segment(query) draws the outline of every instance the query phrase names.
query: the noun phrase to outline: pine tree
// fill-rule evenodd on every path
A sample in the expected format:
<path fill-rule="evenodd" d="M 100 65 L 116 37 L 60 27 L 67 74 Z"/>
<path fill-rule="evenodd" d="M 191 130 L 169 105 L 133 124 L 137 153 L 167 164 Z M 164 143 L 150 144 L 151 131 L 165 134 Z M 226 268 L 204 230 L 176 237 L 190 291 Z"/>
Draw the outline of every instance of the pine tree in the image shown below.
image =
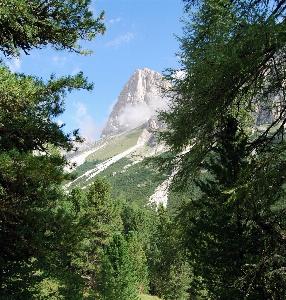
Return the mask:
<path fill-rule="evenodd" d="M 113 239 L 109 246 L 105 248 L 104 254 L 101 266 L 101 270 L 98 277 L 99 281 L 98 290 L 100 295 L 100 299 L 111 300 L 121 299 L 124 300 L 134 300 L 138 299 L 138 284 L 137 267 L 137 263 L 129 248 L 128 243 L 121 234 L 115 234 Z"/>
<path fill-rule="evenodd" d="M 150 283 L 150 288 L 151 294 L 153 294 L 168 300 L 184 300 L 189 299 L 189 295 L 188 291 L 191 279 L 191 271 L 185 255 L 185 248 L 181 245 L 180 234 L 175 223 L 171 219 L 166 210 L 162 205 L 158 209 L 157 221 L 156 228 L 154 228 L 153 239 L 152 237 L 150 250 L 148 254 L 148 259 Z"/>
<path fill-rule="evenodd" d="M 170 104 L 170 110 L 162 111 L 159 117 L 168 124 L 168 130 L 160 132 L 161 139 L 170 147 L 171 155 L 166 159 L 162 158 L 158 165 L 163 168 L 172 166 L 176 169 L 180 165 L 174 181 L 178 187 L 183 189 L 188 186 L 187 182 L 190 177 L 199 167 L 201 162 L 216 142 L 216 132 L 220 131 L 224 125 L 225 118 L 230 115 L 236 118 L 246 132 L 257 131 L 251 138 L 253 152 L 263 151 L 267 145 L 284 130 L 285 118 L 285 73 L 285 49 L 286 37 L 284 33 L 284 20 L 286 16 L 286 7 L 284 1 L 255 1 L 247 0 L 227 1 L 206 0 L 202 1 L 186 0 L 187 13 L 183 22 L 183 36 L 178 38 L 181 50 L 178 56 L 180 67 L 176 69 L 170 69 L 165 72 L 166 78 L 171 83 L 165 92 Z M 258 131 L 254 127 L 260 109 L 274 117 L 265 125 L 266 130 Z"/>
<path fill-rule="evenodd" d="M 267 299 L 273 295 L 280 297 L 285 294 L 285 286 L 277 289 L 270 278 L 272 273 L 284 280 L 284 275 L 278 271 L 283 264 L 285 253 L 280 247 L 279 240 L 275 238 L 265 230 L 261 230 L 255 219 L 267 215 L 264 207 L 266 203 L 261 203 L 261 207 L 252 201 L 248 202 L 245 189 L 240 186 L 245 171 L 251 163 L 248 157 L 248 145 L 246 137 L 234 118 L 228 117 L 222 132 L 218 133 L 217 143 L 212 152 L 202 164 L 202 175 L 194 181 L 202 193 L 197 197 L 193 197 L 188 204 L 181 208 L 179 219 L 185 232 L 186 244 L 189 251 L 189 259 L 194 271 L 195 276 L 202 279 L 201 282 L 194 282 L 194 285 L 201 283 L 196 288 L 202 290 L 206 288 L 210 296 L 219 299 L 242 299 L 247 296 L 247 299 Z M 267 218 L 272 218 L 274 212 L 269 212 Z M 274 195 L 272 203 L 277 203 L 277 199 Z M 272 260 L 276 261 L 276 266 L 270 264 Z M 280 261 L 275 258 L 279 252 Z M 256 210 L 251 206 L 257 205 Z"/>
<path fill-rule="evenodd" d="M 143 249 L 143 246 L 138 237 L 139 234 L 136 232 L 132 232 L 128 234 L 126 238 L 128 243 L 128 248 L 135 262 L 136 268 L 137 285 L 137 290 L 139 293 L 148 292 L 149 290 L 149 282 L 148 273 L 147 260 L 145 252 Z"/>
<path fill-rule="evenodd" d="M 122 229 L 122 222 L 120 216 L 120 204 L 116 201 L 110 198 L 110 183 L 104 178 L 96 178 L 92 185 L 88 189 L 86 192 L 78 188 L 73 189 L 70 196 L 74 205 L 77 215 L 75 219 L 77 226 L 80 239 L 74 248 L 73 259 L 73 263 L 87 281 L 86 285 L 87 285 L 89 289 L 95 289 L 98 281 L 97 274 L 101 265 L 102 255 L 105 247 L 109 245 L 113 238 L 114 233 L 120 233 Z"/>
<path fill-rule="evenodd" d="M 19 55 L 19 50 L 24 51 L 27 55 L 33 48 L 42 48 L 50 45 L 57 50 L 67 50 L 82 54 L 89 53 L 82 50 L 79 44 L 79 40 L 85 40 L 90 41 L 99 33 L 104 33 L 105 27 L 102 21 L 104 20 L 104 12 L 102 12 L 98 18 L 94 19 L 91 11 L 89 10 L 90 0 L 57 0 L 52 2 L 31 0 L 27 2 L 23 0 L 4 0 L 1 4 L 0 13 L 1 17 L 0 22 L 0 30 L 2 33 L 0 37 L 0 51 L 7 56 L 14 56 Z"/>

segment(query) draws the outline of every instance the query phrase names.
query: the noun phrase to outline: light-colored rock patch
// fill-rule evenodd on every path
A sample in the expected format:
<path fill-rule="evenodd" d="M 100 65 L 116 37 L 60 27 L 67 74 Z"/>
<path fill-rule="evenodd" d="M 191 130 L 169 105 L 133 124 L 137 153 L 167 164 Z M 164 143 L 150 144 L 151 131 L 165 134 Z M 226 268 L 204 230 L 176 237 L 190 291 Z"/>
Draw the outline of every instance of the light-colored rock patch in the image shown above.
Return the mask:
<path fill-rule="evenodd" d="M 83 152 L 67 160 L 72 164 L 75 163 L 76 165 L 76 167 L 82 165 L 85 161 L 86 157 L 87 157 L 91 154 L 95 152 L 104 146 L 106 145 L 104 144 L 99 147 L 92 149 L 88 151 Z M 64 169 L 66 170 L 64 171 L 68 172 L 72 172 L 75 168 L 68 168 L 68 167 Z"/>

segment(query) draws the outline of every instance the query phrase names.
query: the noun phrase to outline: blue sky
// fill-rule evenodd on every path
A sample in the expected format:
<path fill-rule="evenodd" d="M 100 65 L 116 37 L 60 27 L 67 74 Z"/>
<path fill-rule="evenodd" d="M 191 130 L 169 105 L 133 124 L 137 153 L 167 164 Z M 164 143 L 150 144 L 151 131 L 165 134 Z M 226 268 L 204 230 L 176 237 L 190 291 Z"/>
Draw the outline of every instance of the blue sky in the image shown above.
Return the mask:
<path fill-rule="evenodd" d="M 55 51 L 49 49 L 33 50 L 29 56 L 22 55 L 21 60 L 12 60 L 7 63 L 13 71 L 31 74 L 47 79 L 53 72 L 57 76 L 74 74 L 82 70 L 89 80 L 94 83 L 94 89 L 91 93 L 84 91 L 76 92 L 69 94 L 66 100 L 65 112 L 58 121 L 66 124 L 65 131 L 70 132 L 74 129 L 80 128 L 82 134 L 98 140 L 102 129 L 106 122 L 112 106 L 116 101 L 124 85 L 136 69 L 148 68 L 160 72 L 169 67 L 176 68 L 178 64 L 175 54 L 179 49 L 179 44 L 174 35 L 182 36 L 182 32 L 180 19 L 183 15 L 183 5 L 181 0 L 94 0 L 90 6 L 96 17 L 105 9 L 106 25 L 107 29 L 105 35 L 99 35 L 91 42 L 81 45 L 93 51 L 93 56 L 82 57 L 72 53 Z"/>

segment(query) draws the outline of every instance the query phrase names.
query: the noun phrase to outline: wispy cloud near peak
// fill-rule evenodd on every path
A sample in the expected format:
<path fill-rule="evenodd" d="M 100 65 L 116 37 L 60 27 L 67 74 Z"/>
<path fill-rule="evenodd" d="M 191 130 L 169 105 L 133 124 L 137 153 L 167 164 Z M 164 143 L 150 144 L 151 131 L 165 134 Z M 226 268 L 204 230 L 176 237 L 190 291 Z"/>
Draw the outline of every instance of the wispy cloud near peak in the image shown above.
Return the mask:
<path fill-rule="evenodd" d="M 121 17 L 120 19 L 119 17 L 115 19 L 111 19 L 108 23 L 112 24 L 115 23 L 120 22 L 121 21 Z"/>
<path fill-rule="evenodd" d="M 93 119 L 91 115 L 89 114 L 88 113 L 87 106 L 85 105 L 81 102 L 74 102 L 73 104 L 76 110 L 74 115 L 72 118 L 78 125 L 79 126 L 81 135 L 84 137 L 95 139 L 99 137 L 106 122 L 105 119 L 102 124 L 95 124 Z"/>
<path fill-rule="evenodd" d="M 106 46 L 109 47 L 117 47 L 122 44 L 124 43 L 128 43 L 131 39 L 133 39 L 134 36 L 133 33 L 128 33 L 124 35 L 122 35 L 112 41 L 107 43 Z"/>

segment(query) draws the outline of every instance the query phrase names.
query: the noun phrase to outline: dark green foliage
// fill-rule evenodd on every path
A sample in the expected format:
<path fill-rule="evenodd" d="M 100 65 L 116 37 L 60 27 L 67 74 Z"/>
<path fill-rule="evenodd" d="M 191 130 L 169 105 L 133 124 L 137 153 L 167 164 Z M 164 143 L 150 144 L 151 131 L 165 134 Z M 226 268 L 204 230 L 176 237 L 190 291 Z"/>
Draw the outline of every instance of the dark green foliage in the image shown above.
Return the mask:
<path fill-rule="evenodd" d="M 127 235 L 128 248 L 135 262 L 136 270 L 136 274 L 137 280 L 136 284 L 137 290 L 136 288 L 137 293 L 148 292 L 149 290 L 148 270 L 147 265 L 147 260 L 146 255 L 144 249 L 144 245 L 138 237 L 140 234 L 136 232 L 131 232 L 131 233 Z M 145 225 L 147 225 L 146 222 Z"/>
<path fill-rule="evenodd" d="M 37 233 L 41 236 L 43 228 L 37 225 L 37 214 L 50 209 L 61 195 L 58 188 L 62 181 L 69 179 L 69 175 L 63 173 L 63 169 L 66 164 L 65 159 L 54 149 L 59 146 L 68 149 L 72 148 L 72 135 L 63 133 L 61 128 L 53 119 L 62 112 L 62 98 L 65 94 L 65 90 L 79 89 L 81 88 L 88 89 L 92 87 L 80 74 L 76 76 L 57 79 L 53 78 L 45 84 L 41 80 L 28 76 L 12 74 L 7 68 L 2 66 L 0 70 L 1 84 L 0 104 L 1 108 L 0 172 L 1 203 L 0 207 L 1 229 L 0 233 L 2 242 L 1 253 L 1 264 L 0 285 L 8 288 L 4 282 L 8 280 L 12 285 L 14 272 L 19 273 L 18 265 L 25 266 L 32 257 L 36 257 L 41 251 L 42 238 L 38 238 Z M 75 130 L 74 138 L 79 139 Z"/>
<path fill-rule="evenodd" d="M 202 283 L 198 289 L 207 289 L 210 297 L 217 299 L 284 299 L 286 291 L 284 263 L 285 259 L 285 182 L 284 174 L 285 156 L 284 128 L 286 119 L 285 98 L 285 49 L 286 39 L 284 22 L 286 10 L 285 1 L 250 1 L 246 0 L 222 1 L 207 0 L 203 1 L 186 1 L 185 9 L 188 14 L 184 22 L 183 37 L 179 38 L 181 51 L 178 56 L 180 60 L 180 74 L 175 70 L 166 71 L 166 78 L 171 81 L 172 87 L 165 91 L 170 100 L 170 110 L 161 113 L 160 118 L 166 122 L 169 130 L 159 133 L 160 137 L 170 148 L 169 156 L 156 158 L 159 168 L 178 171 L 173 182 L 173 187 L 177 190 L 188 190 L 195 183 L 201 191 L 192 197 L 190 203 L 181 209 L 182 228 L 186 228 L 186 244 L 190 252 L 190 262 L 198 276 L 194 284 Z M 256 128 L 261 122 L 266 123 L 263 130 Z M 268 114 L 272 116 L 267 119 L 260 118 Z"/>
<path fill-rule="evenodd" d="M 208 292 L 219 299 L 243 299 L 243 292 L 239 292 L 235 287 L 235 282 L 243 273 L 242 267 L 246 261 L 245 255 L 247 251 L 251 251 L 253 255 L 257 254 L 255 248 L 251 249 L 248 243 L 246 231 L 248 230 L 242 215 L 243 211 L 239 200 L 235 199 L 229 199 L 229 191 L 235 188 L 239 173 L 245 163 L 246 151 L 246 141 L 243 135 L 239 133 L 237 125 L 234 119 L 230 118 L 225 122 L 225 130 L 219 134 L 218 142 L 215 147 L 212 155 L 206 158 L 202 165 L 202 175 L 194 181 L 202 193 L 197 197 L 193 197 L 191 201 L 187 205 L 180 208 L 181 212 L 179 220 L 186 236 L 186 245 L 189 250 L 189 254 L 195 277 L 203 279 L 202 283 L 206 284 Z M 194 286 L 199 290 L 204 286 L 199 287 Z"/>
<path fill-rule="evenodd" d="M 189 295 L 188 291 L 191 279 L 191 270 L 186 260 L 186 255 L 185 248 L 182 246 L 180 238 L 180 232 L 172 219 L 168 215 L 167 211 L 161 206 L 158 209 L 158 213 L 156 226 L 153 230 L 153 235 L 150 244 L 150 248 L 147 253 L 150 281 L 150 288 L 151 294 L 157 295 L 168 300 L 184 300 L 189 299 Z"/>
<path fill-rule="evenodd" d="M 120 210 L 119 204 L 110 198 L 110 185 L 108 181 L 104 178 L 97 178 L 91 186 L 90 186 L 86 195 L 89 209 L 86 212 L 87 216 L 91 219 L 93 224 L 90 225 L 90 228 L 94 237 L 93 243 L 103 245 L 109 242 L 112 237 L 113 233 L 117 231 L 120 232 L 122 227 L 121 223 L 120 214 Z"/>
<path fill-rule="evenodd" d="M 284 74 L 285 64 L 285 50 L 286 37 L 284 30 L 285 5 L 284 1 L 271 2 L 267 1 L 250 1 L 246 0 L 228 1 L 204 0 L 206 1 L 187 1 L 190 9 L 194 6 L 196 10 L 189 13 L 184 21 L 183 37 L 179 39 L 181 52 L 179 54 L 181 76 L 177 76 L 177 70 L 170 70 L 166 74 L 166 78 L 172 82 L 172 88 L 166 91 L 166 95 L 170 98 L 170 110 L 161 113 L 160 116 L 168 125 L 169 130 L 161 133 L 161 138 L 166 142 L 173 154 L 172 159 L 160 161 L 158 166 L 169 167 L 172 163 L 174 167 L 179 163 L 184 167 L 180 169 L 175 179 L 176 185 L 182 188 L 187 186 L 189 175 L 195 171 L 208 152 L 216 142 L 216 132 L 223 127 L 225 117 L 230 114 L 237 118 L 240 124 L 249 130 L 254 125 L 257 114 L 258 108 L 263 108 L 264 112 L 274 116 L 265 130 L 257 135 L 252 142 L 252 149 L 264 148 L 267 143 L 282 130 L 285 122 Z M 187 146 L 192 146 L 190 150 L 178 156 Z"/>
<path fill-rule="evenodd" d="M 123 196 L 127 202 L 135 202 L 139 205 L 143 206 L 148 202 L 149 198 L 154 192 L 158 185 L 162 183 L 167 177 L 165 174 L 161 174 L 150 167 L 141 162 L 132 165 L 132 160 L 126 157 L 124 157 L 111 165 L 100 173 L 98 177 L 104 177 L 111 183 L 111 198 L 117 198 Z M 83 177 L 74 181 L 69 187 L 69 189 L 78 186 L 83 187 L 92 182 L 94 178 L 86 181 L 87 177 Z M 93 166 L 91 162 L 87 162 L 79 167 L 80 173 L 82 173 L 86 166 Z M 77 170 L 73 173 L 73 174 L 77 174 Z"/>
<path fill-rule="evenodd" d="M 67 92 L 82 89 L 91 90 L 94 86 L 88 83 L 86 78 L 84 78 L 82 72 L 75 76 L 70 76 L 57 78 L 53 75 L 46 83 L 40 79 L 35 77 L 16 74 L 12 74 L 6 66 L 0 66 L 0 101 L 1 109 L 0 113 L 1 119 L 1 124 L 0 133 L 1 137 L 0 144 L 1 150 L 7 152 L 15 149 L 21 153 L 26 153 L 30 151 L 36 150 L 44 152 L 53 147 L 60 147 L 68 150 L 72 150 L 72 135 L 63 133 L 62 126 L 58 125 L 54 119 L 64 112 L 63 102 Z M 74 131 L 75 137 L 80 140 L 76 131 Z"/>
<path fill-rule="evenodd" d="M 0 207 L 0 299 L 26 299 L 39 298 L 41 287 L 47 280 L 57 282 L 58 288 L 54 296 L 64 296 L 70 299 L 81 299 L 83 280 L 72 264 L 71 251 L 78 244 L 77 225 L 74 219 L 75 211 L 68 210 L 69 204 L 64 204 L 66 197 L 60 187 L 61 183 L 71 177 L 62 170 L 68 164 L 57 149 L 61 148 L 67 151 L 73 149 L 72 140 L 80 141 L 77 130 L 70 134 L 65 134 L 55 120 L 64 110 L 64 100 L 67 92 L 81 89 L 92 90 L 92 85 L 87 82 L 82 73 L 76 75 L 56 78 L 53 74 L 47 82 L 35 77 L 22 74 L 12 74 L 5 65 L 0 65 L 0 194 L 1 198 Z M 13 1 L 2 1 L 0 9 L 0 51 L 10 58 L 19 55 L 21 49 L 26 53 L 33 49 L 50 45 L 56 49 L 66 49 L 84 54 L 76 43 L 80 40 L 89 40 L 104 29 L 102 22 L 103 14 L 96 21 L 88 9 L 89 1 L 28 1 L 17 0 Z"/>
<path fill-rule="evenodd" d="M 41 48 L 50 45 L 57 50 L 66 50 L 73 51 L 84 54 L 85 53 L 78 44 L 78 40 L 91 40 L 99 33 L 105 33 L 105 27 L 102 21 L 105 17 L 103 12 L 98 19 L 94 19 L 92 13 L 88 8 L 91 1 L 89 0 L 39 1 L 31 0 L 27 1 L 21 0 L 5 0 L 1 3 L 0 14 L 0 33 L 0 49 L 6 56 L 14 56 L 19 54 L 19 50 L 23 50 L 26 54 L 34 48 Z"/>
<path fill-rule="evenodd" d="M 150 253 L 150 249 L 154 236 L 154 231 L 156 227 L 157 221 L 157 216 L 156 212 L 154 208 L 149 206 L 142 207 L 135 205 L 135 201 L 132 203 L 124 203 L 121 214 L 122 219 L 124 228 L 124 235 L 134 240 L 135 244 L 133 252 L 140 264 L 140 270 L 137 266 L 138 271 L 139 291 L 148 293 L 149 287 L 149 278 L 151 274 L 147 268 L 148 253 Z"/>
<path fill-rule="evenodd" d="M 40 222 L 37 227 L 42 228 L 42 234 L 41 238 L 43 243 L 40 255 L 33 258 L 34 262 L 32 265 L 35 271 L 30 275 L 33 279 L 38 272 L 38 284 L 27 285 L 26 288 L 33 292 L 34 299 L 53 299 L 53 297 L 67 299 L 83 299 L 83 287 L 86 281 L 81 275 L 80 271 L 74 263 L 73 258 L 81 239 L 80 228 L 79 224 L 75 220 L 75 213 L 69 200 L 63 194 L 62 197 L 58 197 L 56 207 L 51 210 L 47 209 L 41 214 L 36 215 L 36 221 Z"/>
<path fill-rule="evenodd" d="M 121 216 L 123 223 L 124 229 L 123 234 L 128 235 L 135 232 L 138 239 L 139 239 L 142 246 L 146 251 L 149 246 L 151 238 L 152 239 L 154 228 L 156 224 L 157 215 L 154 207 L 148 206 L 147 205 L 143 207 L 139 206 L 135 201 L 131 203 L 125 202 L 122 208 Z"/>
<path fill-rule="evenodd" d="M 20 217 L 12 223 L 2 222 L 1 239 L 2 243 L 1 252 L 1 269 L 2 273 L 1 299 L 28 299 L 37 298 L 41 294 L 42 286 L 42 282 L 48 279 L 57 282 L 57 286 L 61 286 L 61 295 L 67 295 L 70 293 L 78 296 L 74 298 L 68 297 L 70 299 L 80 299 L 79 295 L 83 287 L 84 281 L 71 263 L 72 252 L 79 241 L 78 226 L 74 222 L 74 213 L 68 209 L 69 202 L 67 202 L 60 188 L 54 188 L 48 187 L 45 199 L 48 203 L 38 203 L 32 206 L 21 216 L 26 218 L 22 221 Z M 53 293 L 59 293 L 58 288 Z M 18 209 L 24 206 L 25 201 Z M 52 290 L 50 296 L 53 294 Z"/>
<path fill-rule="evenodd" d="M 120 174 L 112 175 L 113 172 L 112 168 L 106 170 L 102 172 L 102 175 L 106 175 L 112 186 L 112 197 L 118 197 L 121 195 L 123 195 L 127 202 L 131 202 L 135 201 L 139 205 L 144 205 L 148 202 L 149 198 L 154 192 L 157 186 L 165 180 L 167 176 L 155 173 L 153 169 L 139 163 L 134 165 L 127 168 L 124 172 Z M 118 165 L 117 166 L 115 162 L 114 167 L 114 171 L 120 169 L 117 169 Z"/>
<path fill-rule="evenodd" d="M 242 176 L 251 163 L 248 157 L 246 137 L 238 126 L 236 120 L 232 118 L 227 118 L 222 132 L 218 134 L 217 143 L 212 152 L 206 159 L 202 165 L 202 175 L 194 181 L 200 189 L 201 195 L 192 198 L 182 209 L 178 219 L 184 232 L 186 245 L 189 250 L 189 258 L 193 268 L 195 277 L 203 279 L 199 282 L 193 281 L 194 289 L 200 290 L 206 288 L 210 296 L 219 299 L 244 299 L 247 295 L 247 299 L 279 299 L 285 295 L 285 286 L 279 288 L 273 283 L 274 278 L 284 281 L 286 276 L 280 271 L 285 261 L 285 254 L 279 234 L 283 235 L 284 223 L 277 220 L 277 224 L 272 223 L 274 218 L 283 213 L 284 207 L 280 205 L 281 194 L 277 193 L 270 198 L 259 198 L 260 202 L 256 201 L 258 194 L 249 198 L 248 189 L 241 185 Z M 270 205 L 276 205 L 277 211 L 273 211 Z"/>
<path fill-rule="evenodd" d="M 77 225 L 77 235 L 79 238 L 78 244 L 73 248 L 73 264 L 76 265 L 83 277 L 87 280 L 87 284 L 90 288 L 95 289 L 97 278 L 97 273 L 100 267 L 101 261 L 101 257 L 104 247 L 108 246 L 113 237 L 114 233 L 122 231 L 122 222 L 120 216 L 120 203 L 111 199 L 110 196 L 110 186 L 106 179 L 97 178 L 87 191 L 85 192 L 79 188 L 73 189 L 70 196 L 76 212 L 76 216 L 74 221 Z"/>
<path fill-rule="evenodd" d="M 151 207 L 141 208 L 127 202 L 125 203 L 121 214 L 124 226 L 124 231 L 130 243 L 130 235 L 135 238 L 137 251 L 133 251 L 137 258 L 141 261 L 142 271 L 137 275 L 143 274 L 145 279 L 146 266 L 144 266 L 145 256 L 148 267 L 148 284 L 140 283 L 141 288 L 145 293 L 149 290 L 149 294 L 157 295 L 165 299 L 179 299 L 177 300 L 189 299 L 190 295 L 190 283 L 192 279 L 192 274 L 191 269 L 187 261 L 186 250 L 182 242 L 181 236 L 183 231 L 175 221 L 174 217 L 169 215 L 167 210 L 160 206 L 157 211 Z"/>

